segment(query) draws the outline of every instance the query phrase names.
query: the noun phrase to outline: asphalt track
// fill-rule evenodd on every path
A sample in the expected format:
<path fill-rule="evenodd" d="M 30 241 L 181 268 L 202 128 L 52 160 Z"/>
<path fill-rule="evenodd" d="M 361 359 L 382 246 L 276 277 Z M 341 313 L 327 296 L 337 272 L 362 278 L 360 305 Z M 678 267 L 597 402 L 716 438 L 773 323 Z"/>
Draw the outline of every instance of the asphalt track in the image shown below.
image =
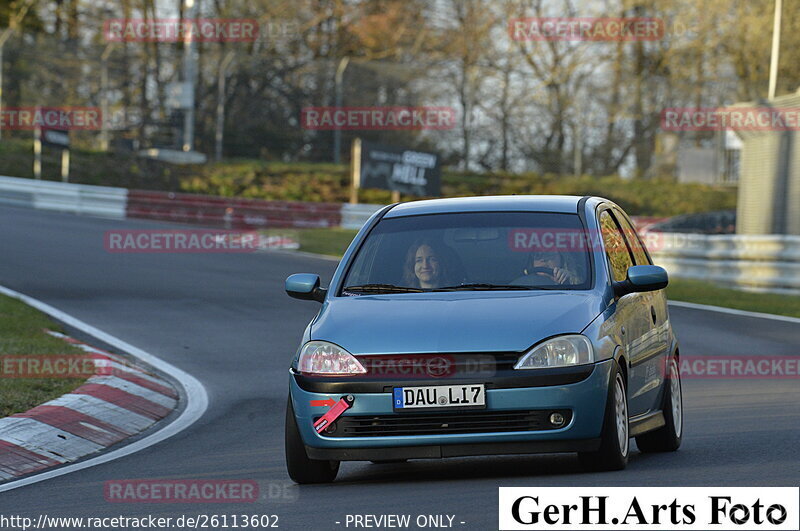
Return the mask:
<path fill-rule="evenodd" d="M 0 494 L 0 514 L 28 516 L 170 516 L 206 514 L 278 514 L 281 529 L 343 529 L 345 514 L 454 514 L 454 527 L 464 529 L 496 529 L 498 486 L 797 486 L 800 475 L 800 387 L 797 380 L 685 380 L 686 432 L 682 449 L 673 454 L 645 455 L 634 452 L 625 472 L 584 474 L 573 455 L 469 458 L 389 464 L 345 463 L 333 485 L 299 487 L 289 483 L 283 460 L 283 419 L 287 388 L 287 366 L 306 324 L 318 309 L 315 303 L 290 300 L 283 291 L 284 277 L 295 272 L 318 272 L 326 283 L 336 266 L 334 261 L 282 252 L 251 254 L 110 254 L 103 249 L 105 230 L 162 228 L 168 225 L 142 221 L 115 221 L 0 206 L 0 284 L 43 301 L 168 362 L 196 377 L 208 390 L 209 406 L 201 420 L 172 438 L 122 459 Z M 670 315 L 684 355 L 798 355 L 800 324 L 673 307 Z M 142 479 L 255 479 L 272 496 L 250 504 L 123 504 L 106 502 L 103 491 L 105 480 Z"/>

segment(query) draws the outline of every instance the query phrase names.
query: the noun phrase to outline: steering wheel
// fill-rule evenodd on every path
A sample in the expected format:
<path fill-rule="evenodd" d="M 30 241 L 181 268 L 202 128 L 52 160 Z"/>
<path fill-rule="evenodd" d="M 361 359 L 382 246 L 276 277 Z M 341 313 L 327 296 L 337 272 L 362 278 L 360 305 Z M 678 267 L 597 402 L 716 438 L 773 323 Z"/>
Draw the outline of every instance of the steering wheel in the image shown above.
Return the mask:
<path fill-rule="evenodd" d="M 555 272 L 553 268 L 548 267 L 544 267 L 538 266 L 540 267 L 534 267 L 528 270 L 528 275 L 535 274 L 543 274 L 555 279 Z"/>
<path fill-rule="evenodd" d="M 548 267 L 531 267 L 526 269 L 524 275 L 515 279 L 510 282 L 511 285 L 530 286 L 549 286 L 556 285 L 555 280 L 555 273 L 553 269 Z M 547 276 L 544 278 L 541 276 L 543 275 Z"/>

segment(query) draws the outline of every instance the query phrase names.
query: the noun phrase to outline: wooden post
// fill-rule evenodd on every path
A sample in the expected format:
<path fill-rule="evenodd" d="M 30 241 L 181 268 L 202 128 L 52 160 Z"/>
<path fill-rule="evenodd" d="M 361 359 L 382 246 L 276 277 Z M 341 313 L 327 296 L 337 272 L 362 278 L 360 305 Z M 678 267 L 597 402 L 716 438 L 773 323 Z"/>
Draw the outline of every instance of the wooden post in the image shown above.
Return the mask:
<path fill-rule="evenodd" d="M 64 148 L 66 149 L 62 149 L 61 170 L 61 177 L 63 182 L 69 182 L 69 176 L 70 154 L 69 149 Z"/>
<path fill-rule="evenodd" d="M 41 128 L 37 127 L 34 131 L 34 141 L 33 146 L 34 152 L 33 171 L 35 179 L 41 179 L 41 154 L 42 148 L 41 135 L 42 133 Z"/>
<path fill-rule="evenodd" d="M 391 196 L 391 202 L 394 203 L 399 203 L 400 201 L 400 192 L 396 190 L 393 190 Z"/>
<path fill-rule="evenodd" d="M 358 190 L 360 187 L 361 167 L 360 163 L 361 155 L 361 142 L 360 138 L 355 138 L 352 143 L 351 150 L 351 179 L 350 202 L 352 204 L 358 204 Z"/>

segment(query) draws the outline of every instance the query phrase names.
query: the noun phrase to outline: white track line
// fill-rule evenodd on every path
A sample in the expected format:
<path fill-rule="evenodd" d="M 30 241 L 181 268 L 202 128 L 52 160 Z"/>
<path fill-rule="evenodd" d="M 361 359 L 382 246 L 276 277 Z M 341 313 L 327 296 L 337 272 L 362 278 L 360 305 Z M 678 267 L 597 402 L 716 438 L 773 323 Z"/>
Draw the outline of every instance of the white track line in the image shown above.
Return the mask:
<path fill-rule="evenodd" d="M 0 485 L 0 493 L 106 463 L 130 455 L 163 441 L 183 431 L 202 417 L 208 406 L 208 395 L 203 385 L 194 377 L 182 370 L 114 336 L 104 332 L 45 303 L 0 285 L 0 293 L 19 300 L 38 310 L 47 314 L 71 327 L 75 328 L 139 359 L 151 366 L 171 376 L 182 385 L 187 399 L 186 407 L 176 419 L 158 431 L 123 447 L 80 462 Z"/>
<path fill-rule="evenodd" d="M 680 301 L 674 301 L 670 300 L 669 304 L 673 306 L 700 310 L 709 311 L 747 317 L 760 318 L 768 319 L 792 323 L 800 324 L 800 318 L 766 313 L 747 311 L 735 309 L 716 306 L 699 304 Z"/>

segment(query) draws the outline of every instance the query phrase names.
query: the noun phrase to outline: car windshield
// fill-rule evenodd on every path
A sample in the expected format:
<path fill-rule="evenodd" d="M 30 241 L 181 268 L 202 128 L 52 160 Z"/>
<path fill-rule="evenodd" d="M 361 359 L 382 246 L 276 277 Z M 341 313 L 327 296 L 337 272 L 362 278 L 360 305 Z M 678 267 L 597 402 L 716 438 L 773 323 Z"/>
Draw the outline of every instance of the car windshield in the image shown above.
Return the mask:
<path fill-rule="evenodd" d="M 343 295 L 355 295 L 369 293 L 401 293 L 435 291 L 487 290 L 532 290 L 537 289 L 574 290 L 590 288 L 590 263 L 584 228 L 577 214 L 530 212 L 471 212 L 422 215 L 382 219 L 372 230 L 353 261 L 344 282 Z"/>

